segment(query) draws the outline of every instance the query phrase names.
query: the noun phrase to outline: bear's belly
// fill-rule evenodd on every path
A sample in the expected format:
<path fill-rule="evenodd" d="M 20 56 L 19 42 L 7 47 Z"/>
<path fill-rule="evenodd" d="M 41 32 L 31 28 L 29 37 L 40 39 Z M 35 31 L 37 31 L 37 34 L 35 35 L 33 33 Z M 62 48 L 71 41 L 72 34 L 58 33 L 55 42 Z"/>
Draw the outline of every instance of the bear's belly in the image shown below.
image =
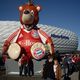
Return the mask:
<path fill-rule="evenodd" d="M 42 43 L 41 39 L 36 39 L 38 40 L 34 39 L 18 39 L 17 42 L 21 47 L 22 48 L 24 48 L 26 52 L 26 55 L 27 53 L 29 57 L 32 57 L 31 50 L 32 45 L 36 43 L 37 42 L 38 42 Z"/>
<path fill-rule="evenodd" d="M 31 52 L 31 48 L 33 44 L 38 43 L 36 42 L 42 43 L 42 41 L 38 33 L 38 31 L 34 30 L 29 31 L 31 32 L 26 32 L 23 30 L 21 30 L 21 32 L 16 42 L 22 47 L 20 48 L 24 48 L 21 50 L 26 50 L 21 52 L 25 52 L 29 57 L 33 57 Z"/>

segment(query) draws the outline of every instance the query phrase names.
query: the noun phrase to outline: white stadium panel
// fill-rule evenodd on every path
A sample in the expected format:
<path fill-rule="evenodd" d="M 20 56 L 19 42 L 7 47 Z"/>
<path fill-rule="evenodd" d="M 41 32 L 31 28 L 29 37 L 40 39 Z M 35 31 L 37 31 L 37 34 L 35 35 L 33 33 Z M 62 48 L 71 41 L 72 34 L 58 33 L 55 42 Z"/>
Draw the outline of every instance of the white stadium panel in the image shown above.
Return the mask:
<path fill-rule="evenodd" d="M 71 31 L 70 31 L 63 29 L 58 28 L 53 26 L 47 25 L 38 24 L 38 27 L 41 27 L 46 33 L 52 37 L 53 43 L 55 48 L 54 49 L 55 51 L 59 50 L 59 52 L 63 53 L 67 52 L 71 52 L 76 50 L 78 46 L 78 38 L 75 33 L 74 33 Z M 18 21 L 0 21 L 0 49 L 2 49 L 2 46 L 7 37 L 18 28 L 21 26 L 20 22 Z"/>

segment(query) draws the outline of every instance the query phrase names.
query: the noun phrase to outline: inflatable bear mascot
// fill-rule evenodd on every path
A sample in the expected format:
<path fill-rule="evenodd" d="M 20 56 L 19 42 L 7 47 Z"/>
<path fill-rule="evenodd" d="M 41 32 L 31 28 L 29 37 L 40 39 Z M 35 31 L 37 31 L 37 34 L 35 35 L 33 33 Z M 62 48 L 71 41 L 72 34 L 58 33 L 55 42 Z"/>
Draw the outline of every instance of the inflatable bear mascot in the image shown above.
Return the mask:
<path fill-rule="evenodd" d="M 44 45 L 47 45 L 49 48 L 49 54 L 51 54 L 51 56 L 54 52 L 54 47 L 52 42 L 51 37 L 48 36 L 44 31 L 37 27 L 37 26 L 39 19 L 39 12 L 41 9 L 41 7 L 40 6 L 36 6 L 31 2 L 33 1 L 29 0 L 29 2 L 28 3 L 23 5 L 19 7 L 20 15 L 20 17 L 21 27 L 18 29 L 8 37 L 4 43 L 3 48 L 3 54 L 6 54 L 7 51 L 7 55 L 12 59 L 16 60 L 18 59 L 19 61 L 19 58 L 23 55 L 21 54 L 25 54 L 25 58 L 26 57 L 28 61 L 32 58 L 36 59 L 37 60 L 43 59 L 46 55 L 46 50 Z"/>

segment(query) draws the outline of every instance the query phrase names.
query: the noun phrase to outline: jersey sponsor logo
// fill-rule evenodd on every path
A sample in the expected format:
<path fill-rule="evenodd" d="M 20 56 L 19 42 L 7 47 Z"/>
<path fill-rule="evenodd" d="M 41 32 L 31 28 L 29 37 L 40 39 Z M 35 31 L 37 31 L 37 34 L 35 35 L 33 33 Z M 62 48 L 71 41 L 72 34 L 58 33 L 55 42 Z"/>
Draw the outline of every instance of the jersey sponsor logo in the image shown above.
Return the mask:
<path fill-rule="evenodd" d="M 22 46 L 30 46 L 34 44 L 36 42 L 33 42 L 29 40 L 21 40 L 23 41 L 19 41 L 19 44 Z"/>

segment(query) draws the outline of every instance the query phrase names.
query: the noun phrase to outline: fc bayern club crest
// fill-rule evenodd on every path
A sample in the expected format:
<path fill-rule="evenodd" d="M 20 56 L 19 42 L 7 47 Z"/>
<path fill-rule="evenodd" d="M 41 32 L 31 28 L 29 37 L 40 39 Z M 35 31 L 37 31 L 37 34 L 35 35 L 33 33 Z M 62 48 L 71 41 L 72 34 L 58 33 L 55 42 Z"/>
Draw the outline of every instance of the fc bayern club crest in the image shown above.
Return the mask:
<path fill-rule="evenodd" d="M 31 53 L 33 57 L 34 58 L 38 60 L 43 58 L 45 55 L 45 48 L 43 44 L 39 42 L 36 42 L 36 43 L 32 45 L 31 49 Z"/>
<path fill-rule="evenodd" d="M 39 35 L 37 31 L 35 30 L 34 29 L 31 33 L 32 37 L 37 38 L 39 38 Z"/>
<path fill-rule="evenodd" d="M 34 57 L 37 59 L 39 59 L 43 58 L 45 53 L 44 52 L 41 48 L 36 48 L 33 53 L 34 53 Z"/>

